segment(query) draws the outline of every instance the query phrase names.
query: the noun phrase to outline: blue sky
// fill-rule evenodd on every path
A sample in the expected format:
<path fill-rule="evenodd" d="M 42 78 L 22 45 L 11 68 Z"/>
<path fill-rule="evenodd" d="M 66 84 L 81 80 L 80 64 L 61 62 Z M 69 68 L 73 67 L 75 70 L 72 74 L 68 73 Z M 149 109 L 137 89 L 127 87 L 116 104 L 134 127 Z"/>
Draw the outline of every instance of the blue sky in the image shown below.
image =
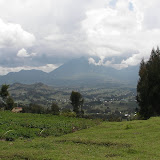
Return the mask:
<path fill-rule="evenodd" d="M 109 3 L 109 5 L 115 7 L 116 4 L 118 0 L 111 0 Z"/>

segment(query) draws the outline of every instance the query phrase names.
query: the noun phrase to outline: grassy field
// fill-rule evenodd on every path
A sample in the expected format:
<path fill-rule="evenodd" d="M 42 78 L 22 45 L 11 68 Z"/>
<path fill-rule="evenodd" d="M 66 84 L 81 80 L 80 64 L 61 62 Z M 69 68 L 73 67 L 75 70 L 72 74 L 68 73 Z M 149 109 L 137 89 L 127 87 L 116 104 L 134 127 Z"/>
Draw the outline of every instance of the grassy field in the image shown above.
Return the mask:
<path fill-rule="evenodd" d="M 21 159 L 28 160 L 80 160 L 90 160 L 94 159 L 101 160 L 105 159 L 130 160 L 140 160 L 145 159 L 149 160 L 160 159 L 160 117 L 151 118 L 145 121 L 143 120 L 120 122 L 103 122 L 98 125 L 94 124 L 98 122 L 92 120 L 74 119 L 73 118 L 57 117 L 53 116 L 47 117 L 47 115 L 18 114 L 13 114 L 8 112 L 0 113 L 0 126 L 1 136 L 3 129 L 3 134 L 8 130 L 14 130 L 11 128 L 13 121 L 21 124 L 28 119 L 28 125 L 32 122 L 38 124 L 36 125 L 45 123 L 51 126 L 55 124 L 54 119 L 56 119 L 59 124 L 62 122 L 67 121 L 64 123 L 80 123 L 81 125 L 88 124 L 87 127 L 80 127 L 85 129 L 81 130 L 71 133 L 72 131 L 68 132 L 68 134 L 55 135 L 53 134 L 46 136 L 40 136 L 37 134 L 29 138 L 25 137 L 15 137 L 15 141 L 6 141 L 3 139 L 1 139 L 0 144 L 0 159 L 5 160 L 10 159 L 17 160 Z M 5 130 L 7 124 L 11 126 Z M 11 118 L 8 120 L 7 116 Z M 32 129 L 36 129 L 33 126 Z M 4 116 L 6 117 L 4 121 Z M 63 124 L 61 127 L 63 128 Z"/>

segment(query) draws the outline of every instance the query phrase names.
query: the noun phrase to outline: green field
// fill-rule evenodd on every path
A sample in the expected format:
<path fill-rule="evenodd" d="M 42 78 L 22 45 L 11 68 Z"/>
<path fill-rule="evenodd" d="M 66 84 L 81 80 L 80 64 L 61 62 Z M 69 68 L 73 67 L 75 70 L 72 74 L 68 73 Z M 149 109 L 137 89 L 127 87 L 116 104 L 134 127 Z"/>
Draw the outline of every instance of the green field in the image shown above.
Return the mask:
<path fill-rule="evenodd" d="M 75 130 L 79 130 L 88 128 L 92 126 L 94 126 L 100 123 L 100 121 L 78 118 L 67 117 L 61 116 L 54 116 L 50 114 L 36 114 L 20 113 L 22 114 L 13 113 L 8 111 L 2 112 L 4 111 L 0 112 L 0 138 L 3 139 L 10 141 L 14 140 L 18 138 L 31 138 L 40 137 L 55 136 L 59 136 L 70 133 L 74 132 Z"/>
<path fill-rule="evenodd" d="M 151 160 L 155 159 L 160 160 L 160 117 L 151 118 L 148 120 L 142 120 L 119 122 L 103 122 L 99 124 L 97 121 L 82 119 L 71 118 L 48 115 L 24 114 L 15 114 L 8 112 L 0 112 L 0 132 L 1 136 L 0 145 L 0 159 L 4 160 L 11 159 L 17 160 L 21 159 L 28 160 L 34 160 L 38 159 L 43 160 L 88 160 L 97 159 L 101 160 L 105 159 L 130 160 L 130 159 L 137 160 L 145 159 Z M 75 127 L 77 127 L 77 131 L 72 133 L 73 128 L 68 132 L 61 132 L 68 123 L 68 127 L 69 126 L 74 126 L 69 124 L 74 124 Z M 13 141 L 5 141 L 6 134 L 11 134 L 15 140 Z M 48 131 L 50 134 L 41 135 L 45 127 L 43 125 L 48 126 Z M 24 136 L 21 131 L 26 130 L 30 136 Z M 11 133 L 18 134 L 15 138 Z M 59 128 L 54 127 L 58 123 Z M 27 126 L 23 126 L 22 124 L 28 124 Z M 60 125 L 61 123 L 66 125 Z M 57 134 L 53 133 L 56 132 Z"/>

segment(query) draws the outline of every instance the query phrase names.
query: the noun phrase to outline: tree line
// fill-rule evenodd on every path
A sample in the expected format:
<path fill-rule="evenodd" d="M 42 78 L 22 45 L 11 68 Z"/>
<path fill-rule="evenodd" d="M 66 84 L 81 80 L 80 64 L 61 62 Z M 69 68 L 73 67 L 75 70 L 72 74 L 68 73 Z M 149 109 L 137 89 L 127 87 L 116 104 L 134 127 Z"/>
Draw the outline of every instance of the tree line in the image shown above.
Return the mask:
<path fill-rule="evenodd" d="M 145 62 L 143 58 L 140 64 L 139 75 L 139 80 L 137 86 L 137 97 L 136 97 L 139 107 L 139 113 L 141 117 L 141 118 L 146 119 L 150 118 L 152 116 L 160 116 L 160 51 L 158 46 L 156 50 L 154 48 L 151 52 L 151 54 L 149 60 Z"/>

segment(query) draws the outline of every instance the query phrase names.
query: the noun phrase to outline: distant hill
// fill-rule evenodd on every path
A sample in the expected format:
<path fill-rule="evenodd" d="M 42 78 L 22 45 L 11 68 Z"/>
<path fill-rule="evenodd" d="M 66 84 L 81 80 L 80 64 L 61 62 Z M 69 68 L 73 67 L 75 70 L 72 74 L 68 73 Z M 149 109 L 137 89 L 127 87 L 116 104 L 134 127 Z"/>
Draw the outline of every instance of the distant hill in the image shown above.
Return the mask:
<path fill-rule="evenodd" d="M 24 104 L 35 103 L 43 105 L 47 105 L 48 103 L 47 99 L 48 100 L 52 100 L 53 102 L 54 98 L 53 95 L 56 95 L 56 91 L 53 87 L 49 86 L 46 85 L 42 83 L 28 84 L 15 83 L 11 85 L 10 84 L 9 91 L 11 95 L 14 99 L 15 100 L 19 102 Z M 61 92 L 62 94 L 64 93 L 62 92 Z"/>
<path fill-rule="evenodd" d="M 117 70 L 113 68 L 109 67 L 102 66 L 98 66 L 91 64 L 89 64 L 87 59 L 83 57 L 82 58 L 74 59 L 69 61 L 58 68 L 49 73 L 44 72 L 39 70 L 22 70 L 19 72 L 12 72 L 0 77 L 0 84 L 5 84 L 3 83 L 10 84 L 16 83 L 31 84 L 41 82 L 48 85 L 59 86 L 73 86 L 98 85 L 107 83 L 111 83 L 114 84 L 119 83 L 136 84 L 138 79 L 138 72 L 139 68 L 138 66 L 130 67 L 121 70 Z"/>
<path fill-rule="evenodd" d="M 49 75 L 45 72 L 38 70 L 22 70 L 18 72 L 11 72 L 6 75 L 0 77 L 0 83 L 2 84 L 6 83 L 7 84 L 19 83 L 30 84 L 39 82 L 43 82 L 47 81 L 47 79 Z"/>

